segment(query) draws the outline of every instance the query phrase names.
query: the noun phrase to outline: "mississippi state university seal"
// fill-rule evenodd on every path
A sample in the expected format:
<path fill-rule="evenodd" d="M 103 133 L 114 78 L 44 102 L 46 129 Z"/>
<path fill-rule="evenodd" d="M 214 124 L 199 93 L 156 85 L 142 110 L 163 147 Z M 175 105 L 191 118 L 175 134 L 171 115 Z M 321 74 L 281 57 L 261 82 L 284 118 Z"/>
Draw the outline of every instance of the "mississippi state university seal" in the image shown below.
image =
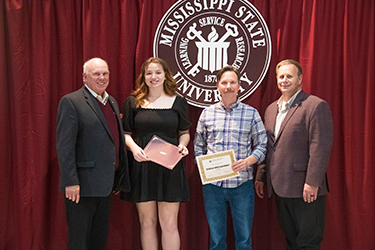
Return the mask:
<path fill-rule="evenodd" d="M 241 86 L 238 97 L 241 101 L 252 94 L 262 81 L 268 69 L 271 56 L 271 41 L 269 31 L 264 20 L 256 8 L 246 0 L 179 0 L 165 14 L 159 24 L 154 39 L 154 56 L 162 58 L 168 63 L 176 81 L 178 94 L 185 97 L 189 104 L 203 108 L 220 101 L 220 95 L 216 87 L 216 74 L 218 70 L 227 65 L 232 65 L 239 70 L 241 77 Z"/>

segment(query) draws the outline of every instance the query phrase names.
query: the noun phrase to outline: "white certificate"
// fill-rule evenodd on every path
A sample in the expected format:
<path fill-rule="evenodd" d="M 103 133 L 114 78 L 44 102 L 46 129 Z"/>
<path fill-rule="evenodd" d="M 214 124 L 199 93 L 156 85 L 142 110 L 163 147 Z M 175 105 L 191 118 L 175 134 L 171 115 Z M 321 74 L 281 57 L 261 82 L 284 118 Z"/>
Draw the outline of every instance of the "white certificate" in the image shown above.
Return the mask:
<path fill-rule="evenodd" d="M 231 167 L 232 163 L 236 161 L 233 150 L 228 150 L 230 151 L 225 151 L 209 155 L 204 155 L 196 157 L 196 160 L 201 178 L 202 184 L 205 184 L 231 178 L 239 175 L 238 171 L 234 172 Z"/>

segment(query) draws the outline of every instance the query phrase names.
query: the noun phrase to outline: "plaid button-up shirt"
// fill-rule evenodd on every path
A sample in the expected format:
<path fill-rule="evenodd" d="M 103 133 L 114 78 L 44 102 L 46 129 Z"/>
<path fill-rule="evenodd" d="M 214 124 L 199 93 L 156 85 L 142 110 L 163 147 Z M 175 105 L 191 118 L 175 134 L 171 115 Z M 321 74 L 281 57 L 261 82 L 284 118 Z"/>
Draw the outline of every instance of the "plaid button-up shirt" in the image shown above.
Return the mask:
<path fill-rule="evenodd" d="M 194 142 L 195 157 L 197 156 L 216 153 L 229 150 L 234 150 L 236 160 L 244 159 L 253 154 L 258 159 L 258 163 L 262 162 L 265 158 L 267 142 L 266 132 L 260 116 L 257 110 L 250 106 L 238 101 L 227 110 L 221 101 L 203 110 L 198 121 Z M 240 176 L 212 183 L 215 185 L 226 188 L 234 188 L 253 178 L 253 168 L 250 166 L 245 170 L 240 171 Z"/>

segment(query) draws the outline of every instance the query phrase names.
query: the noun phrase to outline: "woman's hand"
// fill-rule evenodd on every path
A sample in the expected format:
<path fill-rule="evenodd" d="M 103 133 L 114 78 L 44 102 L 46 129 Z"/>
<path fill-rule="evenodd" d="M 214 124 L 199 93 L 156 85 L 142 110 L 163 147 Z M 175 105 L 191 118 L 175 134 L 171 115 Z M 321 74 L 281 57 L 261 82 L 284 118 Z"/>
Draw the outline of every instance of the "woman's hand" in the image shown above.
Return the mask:
<path fill-rule="evenodd" d="M 179 152 L 180 153 L 184 156 L 188 155 L 189 153 L 189 152 L 186 146 L 180 144 L 179 146 L 178 144 Z"/>
<path fill-rule="evenodd" d="M 179 149 L 179 153 L 185 156 L 189 154 L 189 152 L 186 145 L 188 145 L 189 141 L 190 141 L 190 137 L 189 130 L 185 130 L 183 131 L 179 131 L 179 143 L 178 147 Z"/>
<path fill-rule="evenodd" d="M 138 146 L 134 146 L 136 147 L 133 147 L 131 151 L 132 151 L 134 159 L 139 162 L 148 161 L 148 159 L 144 151 Z"/>

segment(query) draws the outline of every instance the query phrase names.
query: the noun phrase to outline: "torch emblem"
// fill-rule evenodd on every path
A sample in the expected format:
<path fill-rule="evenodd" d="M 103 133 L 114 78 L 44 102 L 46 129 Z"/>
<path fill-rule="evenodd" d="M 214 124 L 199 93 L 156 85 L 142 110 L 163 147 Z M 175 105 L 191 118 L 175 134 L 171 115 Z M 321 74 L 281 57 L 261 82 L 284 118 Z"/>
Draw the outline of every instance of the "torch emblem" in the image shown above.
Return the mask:
<path fill-rule="evenodd" d="M 237 26 L 230 23 L 225 24 L 226 33 L 217 41 L 219 35 L 216 30 L 212 25 L 211 32 L 208 36 L 208 40 L 206 40 L 201 36 L 202 31 L 196 31 L 196 23 L 193 23 L 193 25 L 189 27 L 187 34 L 187 38 L 191 40 L 197 38 L 200 40 L 195 42 L 195 44 L 198 49 L 197 59 L 197 63 L 192 67 L 188 73 L 188 75 L 195 76 L 199 71 L 198 66 L 205 70 L 208 70 L 212 73 L 217 70 L 221 69 L 223 67 L 228 65 L 228 54 L 227 50 L 230 45 L 230 42 L 225 42 L 229 36 L 235 37 L 238 35 Z"/>

